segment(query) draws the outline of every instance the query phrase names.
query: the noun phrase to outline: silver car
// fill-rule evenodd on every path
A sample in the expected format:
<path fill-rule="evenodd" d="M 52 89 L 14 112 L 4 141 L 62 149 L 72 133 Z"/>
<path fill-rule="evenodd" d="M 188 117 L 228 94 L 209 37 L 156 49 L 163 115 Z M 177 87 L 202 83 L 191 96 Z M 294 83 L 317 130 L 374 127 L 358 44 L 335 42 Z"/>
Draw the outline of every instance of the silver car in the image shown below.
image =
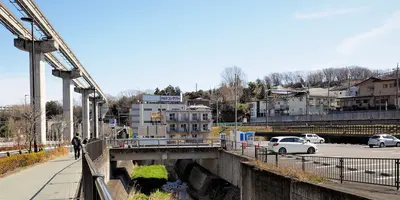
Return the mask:
<path fill-rule="evenodd" d="M 370 148 L 373 148 L 374 146 L 378 146 L 381 148 L 388 146 L 393 146 L 400 147 L 400 140 L 397 138 L 388 134 L 376 134 L 369 139 L 368 144 Z"/>

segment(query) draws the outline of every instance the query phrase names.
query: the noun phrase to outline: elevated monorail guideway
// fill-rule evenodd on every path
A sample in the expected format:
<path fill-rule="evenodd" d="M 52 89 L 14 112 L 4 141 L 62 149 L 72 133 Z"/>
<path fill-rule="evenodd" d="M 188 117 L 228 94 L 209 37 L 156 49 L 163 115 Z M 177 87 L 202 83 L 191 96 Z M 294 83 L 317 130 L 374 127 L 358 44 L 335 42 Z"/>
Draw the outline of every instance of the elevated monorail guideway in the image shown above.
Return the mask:
<path fill-rule="evenodd" d="M 74 68 L 79 69 L 82 73 L 84 79 L 88 82 L 90 86 L 94 88 L 99 95 L 103 98 L 106 103 L 107 101 L 106 97 L 100 88 L 76 57 L 72 51 L 63 40 L 55 30 L 52 26 L 48 20 L 40 10 L 33 0 L 15 0 L 15 4 L 16 2 L 26 14 L 34 19 L 37 26 L 47 37 L 52 37 L 59 45 L 59 50 L 71 64 Z"/>
<path fill-rule="evenodd" d="M 92 137 L 99 137 L 98 128 L 98 123 L 102 124 L 104 116 L 108 108 L 108 102 L 103 92 L 76 57 L 52 26 L 33 1 L 16 1 L 12 2 L 22 8 L 17 10 L 25 12 L 25 15 L 33 19 L 35 25 L 46 36 L 41 40 L 35 37 L 32 43 L 32 33 L 8 10 L 4 4 L 0 2 L 0 21 L 10 32 L 18 37 L 14 41 L 14 46 L 19 49 L 30 53 L 35 59 L 31 61 L 31 68 L 30 72 L 31 84 L 31 102 L 35 111 L 40 111 L 41 115 L 36 121 L 35 132 L 41 143 L 46 143 L 45 93 L 44 61 L 54 68 L 52 74 L 63 79 L 63 115 L 68 121 L 67 131 L 69 136 L 73 138 L 73 105 L 71 84 L 75 85 L 75 92 L 82 93 L 83 137 L 91 137 L 88 133 L 93 132 Z M 61 61 L 50 52 L 59 51 L 72 67 L 72 69 L 67 68 Z M 92 131 L 90 130 L 89 119 L 89 108 L 94 109 Z M 34 52 L 31 46 L 35 44 Z M 90 98 L 92 101 L 92 106 L 90 106 Z M 89 97 L 93 93 L 93 98 Z M 87 83 L 82 82 L 84 79 Z M 101 135 L 103 130 L 100 129 Z M 99 116 L 99 109 L 101 116 Z"/>

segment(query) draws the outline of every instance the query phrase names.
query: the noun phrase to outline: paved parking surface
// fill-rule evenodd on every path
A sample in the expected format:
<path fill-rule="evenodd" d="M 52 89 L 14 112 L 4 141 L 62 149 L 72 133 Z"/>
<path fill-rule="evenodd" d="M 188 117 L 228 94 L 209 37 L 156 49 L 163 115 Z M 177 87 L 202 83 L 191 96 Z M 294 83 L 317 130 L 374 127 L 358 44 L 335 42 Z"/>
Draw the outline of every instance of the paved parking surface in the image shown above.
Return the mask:
<path fill-rule="evenodd" d="M 340 180 L 341 174 L 343 175 L 343 181 L 364 182 L 382 185 L 392 186 L 396 186 L 396 180 L 400 172 L 396 172 L 400 168 L 400 164 L 396 164 L 400 159 L 400 148 L 393 147 L 381 148 L 370 148 L 365 145 L 328 144 L 318 144 L 319 151 L 315 154 L 301 154 L 282 156 L 278 156 L 278 162 L 279 166 L 283 166 L 308 171 L 332 179 Z M 244 150 L 244 154 L 251 157 L 255 156 L 255 147 L 249 147 Z M 276 164 L 276 155 L 267 155 L 267 163 Z M 262 142 L 259 146 L 264 147 L 268 146 L 268 142 Z M 259 159 L 265 161 L 265 155 L 259 155 Z M 238 151 L 241 152 L 240 145 Z"/>

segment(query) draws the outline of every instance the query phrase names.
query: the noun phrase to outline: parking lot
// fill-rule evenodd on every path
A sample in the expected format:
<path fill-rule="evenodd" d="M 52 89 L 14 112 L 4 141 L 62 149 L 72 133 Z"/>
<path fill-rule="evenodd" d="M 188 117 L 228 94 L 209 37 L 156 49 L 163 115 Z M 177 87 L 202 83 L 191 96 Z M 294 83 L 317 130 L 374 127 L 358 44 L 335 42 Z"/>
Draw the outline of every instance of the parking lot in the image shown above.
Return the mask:
<path fill-rule="evenodd" d="M 278 155 L 259 155 L 259 160 L 276 165 L 276 161 L 278 156 L 278 165 L 281 166 L 302 170 L 320 175 L 327 178 L 332 179 L 347 181 L 368 183 L 391 186 L 396 186 L 396 181 L 398 178 L 399 171 L 400 148 L 393 147 L 381 148 L 370 148 L 365 145 L 328 144 L 318 144 L 318 152 L 315 154 L 299 154 L 282 156 Z M 244 150 L 245 155 L 253 157 L 255 156 L 255 147 L 249 147 Z M 266 148 L 269 142 L 262 142 L 259 146 Z"/>

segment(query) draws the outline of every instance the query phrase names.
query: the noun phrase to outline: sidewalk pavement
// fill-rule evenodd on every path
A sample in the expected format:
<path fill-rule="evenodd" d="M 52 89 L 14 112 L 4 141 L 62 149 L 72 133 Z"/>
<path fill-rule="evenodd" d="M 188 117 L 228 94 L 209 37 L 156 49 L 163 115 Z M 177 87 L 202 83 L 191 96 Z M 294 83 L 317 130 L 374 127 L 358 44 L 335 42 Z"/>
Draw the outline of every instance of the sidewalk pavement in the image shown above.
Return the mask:
<path fill-rule="evenodd" d="M 75 160 L 73 154 L 69 154 L 69 155 L 24 169 L 18 173 L 12 174 L 3 178 L 0 178 L 0 200 L 31 200 L 36 199 L 40 200 L 61 199 L 73 199 L 78 188 L 81 176 L 82 164 L 81 159 Z"/>

